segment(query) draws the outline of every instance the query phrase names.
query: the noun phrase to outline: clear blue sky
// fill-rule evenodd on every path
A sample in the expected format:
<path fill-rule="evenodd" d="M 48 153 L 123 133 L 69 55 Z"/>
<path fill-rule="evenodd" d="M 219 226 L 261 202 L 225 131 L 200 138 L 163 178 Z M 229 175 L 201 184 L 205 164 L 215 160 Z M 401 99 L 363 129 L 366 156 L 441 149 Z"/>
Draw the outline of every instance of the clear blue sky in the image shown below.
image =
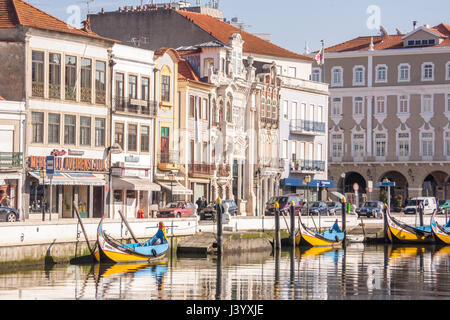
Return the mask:
<path fill-rule="evenodd" d="M 397 28 L 404 33 L 411 31 L 413 20 L 417 20 L 419 25 L 429 24 L 433 26 L 443 22 L 450 25 L 450 0 L 322 0 L 316 1 L 306 0 L 280 0 L 276 1 L 260 0 L 220 0 L 220 6 L 227 20 L 236 17 L 247 25 L 246 30 L 252 33 L 270 33 L 272 37 L 272 42 L 285 48 L 303 54 L 306 40 L 311 50 L 316 50 L 320 48 L 320 40 L 325 40 L 325 46 L 334 45 L 361 35 L 377 35 L 378 31 L 369 29 L 366 23 L 373 15 L 366 12 L 369 6 L 374 5 L 379 8 L 381 25 L 385 27 L 390 34 L 395 34 Z M 141 4 L 141 0 L 27 0 L 28 2 L 49 13 L 63 20 L 68 21 L 70 14 L 66 12 L 69 6 L 76 5 L 80 7 L 82 20 L 86 17 L 87 7 L 86 2 L 89 1 L 91 14 L 98 12 L 103 8 L 107 11 L 115 11 L 120 6 Z M 165 3 L 170 1 L 154 0 L 154 3 Z M 143 4 L 152 3 L 148 0 L 142 0 Z M 201 0 L 202 4 L 207 3 L 207 0 Z M 195 4 L 195 0 L 190 1 Z"/>

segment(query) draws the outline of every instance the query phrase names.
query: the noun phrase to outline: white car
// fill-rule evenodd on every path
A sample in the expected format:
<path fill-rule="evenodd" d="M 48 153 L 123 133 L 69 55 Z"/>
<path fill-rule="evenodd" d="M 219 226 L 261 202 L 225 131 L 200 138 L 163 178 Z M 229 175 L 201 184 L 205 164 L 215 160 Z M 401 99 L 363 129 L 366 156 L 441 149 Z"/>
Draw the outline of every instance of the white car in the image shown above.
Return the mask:
<path fill-rule="evenodd" d="M 407 214 L 415 214 L 419 212 L 418 209 L 419 202 L 422 201 L 424 206 L 423 209 L 423 213 L 426 214 L 432 214 L 437 208 L 437 203 L 435 198 L 433 197 L 418 197 L 412 199 L 408 201 L 407 205 L 404 209 L 404 213 Z"/>

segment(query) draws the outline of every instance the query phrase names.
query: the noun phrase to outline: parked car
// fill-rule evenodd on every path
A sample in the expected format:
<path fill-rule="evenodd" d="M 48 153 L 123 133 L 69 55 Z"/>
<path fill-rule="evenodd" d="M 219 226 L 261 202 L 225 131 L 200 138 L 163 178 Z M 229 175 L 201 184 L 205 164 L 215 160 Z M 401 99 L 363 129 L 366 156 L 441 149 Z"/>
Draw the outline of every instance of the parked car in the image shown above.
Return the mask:
<path fill-rule="evenodd" d="M 332 202 L 326 202 L 327 206 L 328 206 L 329 214 L 330 215 L 342 214 L 342 204 L 338 202 L 330 201 Z"/>
<path fill-rule="evenodd" d="M 309 208 L 309 214 L 312 215 L 329 215 L 329 209 L 326 203 L 322 201 L 318 201 L 311 203 L 311 204 Z"/>
<path fill-rule="evenodd" d="M 437 202 L 435 197 L 418 197 L 412 199 L 408 201 L 407 205 L 404 209 L 404 213 L 407 214 L 415 214 L 419 212 L 418 209 L 419 202 L 423 202 L 424 207 L 423 208 L 423 213 L 426 214 L 432 214 L 436 209 L 437 211 Z"/>
<path fill-rule="evenodd" d="M 199 212 L 200 218 L 200 220 L 214 220 L 215 222 L 216 212 L 216 204 L 215 202 L 211 202 L 204 208 Z M 229 205 L 228 212 L 231 216 L 236 216 L 238 213 L 238 208 L 234 200 L 226 200 L 222 201 L 223 204 L 227 204 Z"/>
<path fill-rule="evenodd" d="M 362 216 L 378 218 L 382 218 L 383 216 L 383 212 L 384 206 L 383 202 L 379 201 L 366 201 L 363 205 L 362 207 L 356 209 L 355 211 L 357 214 L 358 218 Z"/>
<path fill-rule="evenodd" d="M 438 212 L 442 213 L 446 212 L 444 211 L 446 210 L 450 211 L 450 200 L 440 200 L 439 203 L 439 207 Z"/>
<path fill-rule="evenodd" d="M 19 212 L 16 210 L 12 208 L 6 207 L 0 207 L 0 221 L 13 222 L 19 221 Z"/>
<path fill-rule="evenodd" d="M 284 214 L 289 215 L 290 215 L 290 205 L 291 201 L 294 201 L 294 215 L 298 215 L 302 208 L 302 202 L 300 198 L 297 194 L 286 194 L 288 195 L 276 196 L 271 198 L 266 204 L 265 211 L 265 215 L 270 216 L 276 215 L 275 214 L 275 208 L 274 206 L 275 202 L 278 202 L 280 211 L 280 214 L 282 210 Z"/>
<path fill-rule="evenodd" d="M 157 217 L 160 218 L 167 218 L 171 217 L 184 218 L 192 217 L 194 215 L 195 211 L 195 206 L 192 202 L 184 201 L 175 201 L 177 202 L 172 202 L 168 203 L 165 207 L 158 210 Z"/>

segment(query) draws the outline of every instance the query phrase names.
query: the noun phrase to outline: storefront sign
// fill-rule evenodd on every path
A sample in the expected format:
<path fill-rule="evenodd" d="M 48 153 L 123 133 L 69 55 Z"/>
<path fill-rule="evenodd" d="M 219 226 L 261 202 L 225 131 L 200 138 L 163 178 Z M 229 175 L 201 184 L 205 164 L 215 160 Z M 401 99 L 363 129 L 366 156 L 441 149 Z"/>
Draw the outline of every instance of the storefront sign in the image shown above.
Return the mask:
<path fill-rule="evenodd" d="M 51 155 L 56 156 L 63 156 L 67 153 L 66 152 L 65 150 L 59 150 L 55 149 L 51 151 Z"/>
<path fill-rule="evenodd" d="M 60 170 L 75 171 L 106 171 L 107 169 L 106 160 L 100 159 L 90 159 L 67 157 L 55 157 L 54 165 L 54 169 L 60 171 Z M 29 156 L 29 169 L 46 169 L 46 156 Z"/>

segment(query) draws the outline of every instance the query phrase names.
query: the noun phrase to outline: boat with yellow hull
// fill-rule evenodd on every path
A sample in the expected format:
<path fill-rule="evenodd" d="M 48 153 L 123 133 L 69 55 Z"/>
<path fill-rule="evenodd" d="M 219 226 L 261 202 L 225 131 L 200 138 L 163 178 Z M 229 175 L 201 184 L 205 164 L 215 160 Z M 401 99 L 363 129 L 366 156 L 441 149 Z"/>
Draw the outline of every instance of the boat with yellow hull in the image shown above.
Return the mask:
<path fill-rule="evenodd" d="M 143 243 L 122 244 L 112 238 L 103 231 L 103 219 L 100 220 L 97 232 L 97 245 L 94 252 L 94 258 L 99 262 L 112 262 L 116 263 L 131 262 L 153 262 L 164 258 L 169 247 L 169 245 L 165 233 L 164 226 L 162 222 L 159 223 L 159 229 L 153 238 Z"/>
<path fill-rule="evenodd" d="M 332 227 L 323 233 L 320 234 L 312 230 L 304 225 L 301 220 L 299 215 L 299 227 L 296 236 L 296 245 L 301 246 L 303 245 L 316 247 L 331 246 L 340 246 L 345 238 L 345 232 L 342 232 L 339 227 L 336 220 Z"/>
<path fill-rule="evenodd" d="M 450 244 L 450 220 L 444 225 L 443 226 L 438 223 L 435 218 L 436 210 L 432 215 L 430 223 L 431 228 L 433 236 L 436 242 L 437 243 L 441 244 L 448 245 Z"/>
<path fill-rule="evenodd" d="M 387 231 L 386 229 L 387 237 L 391 243 L 400 243 L 406 244 L 419 243 L 423 244 L 434 243 L 431 228 L 430 226 L 421 226 L 415 227 L 401 222 L 394 218 L 390 214 L 388 209 L 385 214 L 387 222 Z"/>

